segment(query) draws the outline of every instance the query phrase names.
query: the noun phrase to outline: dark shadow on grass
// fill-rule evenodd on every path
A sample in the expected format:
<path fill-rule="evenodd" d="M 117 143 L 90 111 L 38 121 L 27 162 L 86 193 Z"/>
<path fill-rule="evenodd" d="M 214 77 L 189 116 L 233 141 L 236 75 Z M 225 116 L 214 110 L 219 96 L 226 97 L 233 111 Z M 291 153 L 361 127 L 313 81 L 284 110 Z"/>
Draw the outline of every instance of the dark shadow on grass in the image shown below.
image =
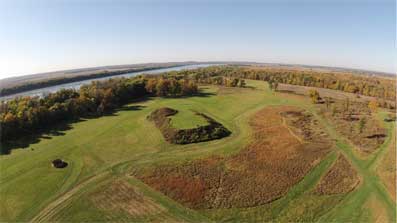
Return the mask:
<path fill-rule="evenodd" d="M 190 95 L 176 96 L 168 96 L 164 98 L 181 98 L 181 99 L 185 98 L 200 97 L 205 97 L 203 98 L 208 97 L 214 96 L 216 95 L 215 93 L 207 92 L 198 92 L 198 93 Z"/>
<path fill-rule="evenodd" d="M 146 106 L 138 105 L 131 105 L 129 106 L 124 106 L 121 108 L 117 109 L 117 111 L 134 111 L 141 110 L 145 108 L 146 108 Z"/>
<path fill-rule="evenodd" d="M 145 106 L 139 105 L 127 105 L 131 103 L 136 103 L 146 101 L 152 99 L 149 97 L 143 97 L 143 98 L 131 100 L 125 105 L 119 108 L 116 108 L 103 113 L 104 114 L 96 114 L 86 115 L 81 118 L 77 119 L 68 119 L 62 120 L 58 123 L 50 125 L 42 129 L 37 129 L 33 131 L 26 130 L 23 136 L 19 137 L 18 139 L 6 140 L 2 139 L 0 145 L 0 155 L 10 154 L 11 150 L 19 148 L 24 149 L 28 148 L 32 144 L 39 143 L 42 139 L 51 139 L 52 137 L 65 135 L 65 131 L 72 129 L 72 124 L 75 123 L 93 119 L 99 118 L 103 116 L 116 116 L 119 114 L 115 114 L 119 111 L 136 111 L 145 108 Z"/>
<path fill-rule="evenodd" d="M 65 131 L 72 129 L 72 124 L 83 121 L 99 118 L 103 116 L 118 116 L 117 112 L 122 111 L 136 111 L 144 109 L 146 106 L 130 104 L 133 103 L 145 102 L 154 98 L 155 97 L 146 96 L 141 98 L 131 100 L 127 103 L 121 107 L 110 110 L 100 114 L 87 115 L 81 118 L 77 119 L 68 119 L 62 120 L 58 123 L 50 125 L 42 129 L 37 129 L 33 131 L 25 131 L 24 135 L 16 139 L 10 140 L 6 140 L 2 139 L 0 143 L 0 155 L 10 154 L 11 150 L 19 148 L 26 149 L 32 144 L 38 143 L 43 139 L 51 139 L 52 137 L 65 135 Z M 172 97 L 165 97 L 168 98 L 178 98 L 201 97 L 207 97 L 214 96 L 214 93 L 200 92 L 193 95 L 186 96 Z M 34 147 L 32 150 L 34 151 Z"/>
<path fill-rule="evenodd" d="M 11 150 L 19 148 L 24 149 L 28 148 L 31 144 L 34 144 L 39 142 L 43 139 L 50 139 L 55 136 L 60 136 L 65 135 L 65 131 L 72 129 L 71 124 L 72 122 L 76 122 L 85 121 L 82 119 L 77 119 L 79 120 L 69 121 L 62 121 L 59 123 L 55 125 L 49 126 L 51 127 L 41 129 L 34 133 L 28 131 L 27 130 L 25 135 L 17 139 L 13 140 L 6 141 L 2 141 L 0 145 L 0 155 L 3 155 L 10 154 Z"/>

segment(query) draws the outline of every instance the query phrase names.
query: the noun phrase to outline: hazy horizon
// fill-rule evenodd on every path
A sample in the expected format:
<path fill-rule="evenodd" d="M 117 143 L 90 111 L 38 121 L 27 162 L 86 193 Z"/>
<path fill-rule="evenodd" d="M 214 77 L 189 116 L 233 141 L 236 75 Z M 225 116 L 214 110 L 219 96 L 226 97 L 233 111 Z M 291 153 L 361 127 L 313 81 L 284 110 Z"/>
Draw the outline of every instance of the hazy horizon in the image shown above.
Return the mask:
<path fill-rule="evenodd" d="M 114 64 L 94 66 L 82 67 L 74 67 L 66 69 L 55 70 L 51 70 L 43 72 L 35 73 L 22 74 L 4 77 L 0 77 L 0 80 L 8 79 L 13 78 L 33 75 L 37 75 L 49 73 L 53 73 L 65 71 L 68 71 L 84 69 L 88 69 L 92 68 L 92 69 L 104 67 L 123 66 L 143 64 L 158 63 L 177 63 L 181 62 L 206 63 L 214 63 L 218 62 L 233 63 L 244 63 L 267 64 L 273 64 L 289 66 L 300 66 L 317 67 L 332 68 L 352 70 L 381 73 L 393 75 L 397 75 L 396 73 L 387 72 L 383 71 L 375 70 L 363 69 L 359 68 L 345 67 L 331 66 L 311 64 L 299 64 L 275 63 L 277 62 L 272 63 L 253 61 L 168 61 L 164 62 L 160 61 L 153 61 L 149 62 L 146 62 L 126 64 Z"/>
<path fill-rule="evenodd" d="M 16 76 L 81 68 L 125 64 L 186 61 L 244 61 L 264 63 L 298 64 L 349 68 L 392 73 L 396 73 L 395 54 L 395 14 L 396 6 L 394 1 L 330 1 L 291 0 L 287 1 L 244 2 L 204 1 L 148 1 L 54 1 L 0 1 L 0 79 Z"/>

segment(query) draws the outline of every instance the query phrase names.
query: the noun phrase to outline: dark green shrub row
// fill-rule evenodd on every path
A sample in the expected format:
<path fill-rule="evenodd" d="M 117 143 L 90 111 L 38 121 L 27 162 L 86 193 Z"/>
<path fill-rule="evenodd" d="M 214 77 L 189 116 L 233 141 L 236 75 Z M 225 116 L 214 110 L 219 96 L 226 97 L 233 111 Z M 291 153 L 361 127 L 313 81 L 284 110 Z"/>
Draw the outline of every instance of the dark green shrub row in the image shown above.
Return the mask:
<path fill-rule="evenodd" d="M 230 135 L 232 133 L 221 124 L 217 122 L 213 119 L 206 115 L 201 113 L 196 113 L 196 115 L 202 116 L 208 123 L 207 125 L 196 127 L 198 128 L 184 129 L 179 129 L 173 128 L 171 124 L 171 120 L 169 117 L 174 115 L 179 111 L 169 108 L 161 108 L 152 112 L 148 117 L 148 119 L 154 121 L 156 126 L 160 129 L 164 137 L 168 142 L 176 144 L 186 144 L 195 143 L 213 140 L 222 138 Z"/>

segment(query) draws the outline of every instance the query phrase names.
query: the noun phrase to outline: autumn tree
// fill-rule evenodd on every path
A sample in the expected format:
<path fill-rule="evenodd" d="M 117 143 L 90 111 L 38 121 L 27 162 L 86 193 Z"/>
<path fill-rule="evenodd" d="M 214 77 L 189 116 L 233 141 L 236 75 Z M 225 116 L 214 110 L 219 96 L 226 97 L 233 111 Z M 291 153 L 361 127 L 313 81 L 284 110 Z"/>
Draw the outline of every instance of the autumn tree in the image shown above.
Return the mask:
<path fill-rule="evenodd" d="M 376 113 L 378 108 L 378 102 L 376 100 L 372 100 L 368 103 L 368 107 L 372 113 Z"/>
<path fill-rule="evenodd" d="M 156 78 L 152 78 L 148 80 L 145 86 L 145 88 L 147 91 L 148 92 L 152 94 L 156 94 L 157 80 Z"/>
<path fill-rule="evenodd" d="M 312 90 L 309 90 L 309 95 L 311 99 L 312 103 L 316 104 L 317 102 L 318 104 L 321 99 L 320 95 L 318 91 L 314 89 L 310 89 Z"/>

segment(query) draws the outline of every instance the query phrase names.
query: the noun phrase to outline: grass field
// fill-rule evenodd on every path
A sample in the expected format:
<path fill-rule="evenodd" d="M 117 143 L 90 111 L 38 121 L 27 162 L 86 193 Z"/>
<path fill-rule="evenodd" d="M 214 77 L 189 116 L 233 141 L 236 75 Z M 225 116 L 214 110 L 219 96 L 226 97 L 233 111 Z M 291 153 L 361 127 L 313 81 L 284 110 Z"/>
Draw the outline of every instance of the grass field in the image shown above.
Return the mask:
<path fill-rule="evenodd" d="M 384 144 L 373 153 L 364 157 L 358 155 L 350 142 L 338 133 L 328 121 L 318 114 L 316 109 L 305 97 L 269 91 L 266 82 L 246 81 L 251 88 L 242 89 L 207 86 L 202 87 L 203 95 L 187 98 L 152 99 L 128 105 L 113 115 L 82 121 L 72 124 L 71 129 L 58 136 L 47 136 L 27 148 L 13 150 L 11 154 L 0 157 L 0 222 L 30 221 L 104 221 L 108 220 L 123 221 L 165 221 L 207 222 L 212 220 L 249 221 L 255 220 L 270 221 L 334 221 L 369 222 L 381 219 L 387 222 L 394 222 L 396 218 L 395 203 L 378 173 L 386 167 L 376 167 L 384 165 L 392 165 L 393 161 L 383 164 L 393 145 L 394 123 L 385 123 L 388 134 Z M 252 131 L 248 121 L 256 112 L 269 105 L 289 105 L 301 107 L 311 112 L 336 142 L 336 150 L 342 153 L 357 171 L 361 181 L 354 191 L 346 194 L 320 196 L 313 193 L 314 188 L 338 157 L 333 151 L 281 198 L 273 202 L 256 207 L 206 210 L 190 210 L 131 176 L 131 171 L 138 167 L 152 167 L 168 164 L 176 164 L 214 155 L 225 156 L 236 154 L 243 148 L 250 143 Z M 170 107 L 181 112 L 172 119 L 172 125 L 181 128 L 190 128 L 202 124 L 200 117 L 194 115 L 193 111 L 201 112 L 211 116 L 230 130 L 232 134 L 224 139 L 188 145 L 174 145 L 165 142 L 159 130 L 145 117 L 153 111 L 162 107 Z M 52 167 L 50 161 L 59 157 L 68 162 L 69 166 L 64 169 L 56 169 Z M 124 191 L 133 191 L 138 195 L 125 200 L 119 196 Z M 143 206 L 132 210 L 137 203 L 136 199 L 145 202 Z M 112 201 L 107 206 L 97 205 L 105 201 Z M 381 111 L 380 119 L 386 114 Z"/>
<path fill-rule="evenodd" d="M 171 124 L 174 128 L 181 129 L 186 129 L 195 128 L 198 126 L 202 126 L 207 124 L 207 122 L 202 116 L 196 115 L 193 111 L 189 110 L 184 110 L 186 111 L 180 111 L 175 115 L 171 117 Z"/>

